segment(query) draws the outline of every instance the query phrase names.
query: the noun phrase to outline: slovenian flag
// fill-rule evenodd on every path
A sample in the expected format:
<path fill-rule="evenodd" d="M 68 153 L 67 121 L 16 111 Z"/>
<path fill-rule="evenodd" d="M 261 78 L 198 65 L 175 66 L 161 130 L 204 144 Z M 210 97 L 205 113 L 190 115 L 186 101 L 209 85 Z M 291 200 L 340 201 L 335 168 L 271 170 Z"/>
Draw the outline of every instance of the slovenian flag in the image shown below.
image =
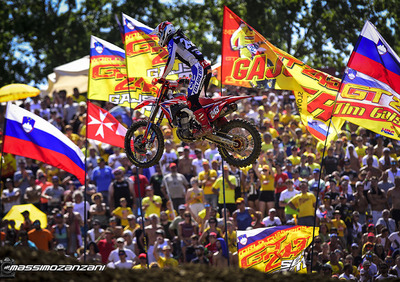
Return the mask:
<path fill-rule="evenodd" d="M 382 88 L 390 92 L 396 91 L 395 92 L 400 93 L 400 59 L 399 57 L 376 29 L 374 25 L 367 20 L 347 65 L 348 69 L 346 74 L 344 83 L 348 82 L 364 86 Z"/>
<path fill-rule="evenodd" d="M 83 184 L 85 183 L 85 173 L 84 156 L 80 148 L 76 145 L 64 134 L 50 123 L 38 116 L 28 111 L 9 102 L 7 105 L 3 150 L 5 152 L 38 160 L 42 162 L 64 170 L 76 176 L 79 181 Z"/>

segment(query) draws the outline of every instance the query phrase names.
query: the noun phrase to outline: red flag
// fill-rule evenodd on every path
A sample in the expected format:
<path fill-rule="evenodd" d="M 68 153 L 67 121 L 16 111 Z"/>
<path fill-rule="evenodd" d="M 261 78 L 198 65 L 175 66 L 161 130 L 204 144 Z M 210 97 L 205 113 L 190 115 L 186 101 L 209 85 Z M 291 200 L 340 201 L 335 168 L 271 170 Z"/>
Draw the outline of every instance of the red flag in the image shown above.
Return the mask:
<path fill-rule="evenodd" d="M 127 129 L 123 126 L 107 111 L 87 101 L 87 114 L 88 118 L 87 125 L 87 138 L 96 140 L 115 146 L 119 147 L 124 148 L 124 138 L 126 134 Z"/>

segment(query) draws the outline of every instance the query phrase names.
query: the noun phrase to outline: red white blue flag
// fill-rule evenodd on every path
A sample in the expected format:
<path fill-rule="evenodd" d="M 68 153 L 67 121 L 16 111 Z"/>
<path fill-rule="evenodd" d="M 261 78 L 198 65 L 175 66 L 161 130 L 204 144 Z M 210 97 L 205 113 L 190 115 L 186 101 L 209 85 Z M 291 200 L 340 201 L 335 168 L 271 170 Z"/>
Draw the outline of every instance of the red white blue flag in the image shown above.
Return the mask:
<path fill-rule="evenodd" d="M 373 24 L 367 21 L 364 26 L 360 36 L 347 65 L 347 69 L 343 78 L 335 109 L 333 115 L 341 117 L 353 123 L 385 136 L 400 140 L 400 58 L 394 51 L 377 30 Z"/>
<path fill-rule="evenodd" d="M 7 105 L 3 150 L 5 152 L 30 158 L 38 160 L 45 163 L 64 170 L 76 176 L 79 181 L 83 184 L 85 183 L 85 173 L 84 156 L 80 148 L 73 143 L 68 137 L 50 123 L 38 116 L 28 111 L 9 102 Z"/>

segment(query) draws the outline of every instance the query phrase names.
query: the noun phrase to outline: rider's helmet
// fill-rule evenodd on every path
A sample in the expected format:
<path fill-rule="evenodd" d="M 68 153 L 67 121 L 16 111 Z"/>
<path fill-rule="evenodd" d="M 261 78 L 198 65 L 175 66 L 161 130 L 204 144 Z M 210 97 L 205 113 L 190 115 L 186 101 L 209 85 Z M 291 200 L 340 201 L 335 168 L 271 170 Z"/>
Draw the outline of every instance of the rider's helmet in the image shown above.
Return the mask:
<path fill-rule="evenodd" d="M 170 39 L 175 33 L 176 32 L 174 27 L 170 22 L 166 21 L 165 21 L 161 23 L 149 34 L 156 34 L 159 38 L 159 43 L 158 43 L 160 47 L 165 47 L 165 46 Z"/>

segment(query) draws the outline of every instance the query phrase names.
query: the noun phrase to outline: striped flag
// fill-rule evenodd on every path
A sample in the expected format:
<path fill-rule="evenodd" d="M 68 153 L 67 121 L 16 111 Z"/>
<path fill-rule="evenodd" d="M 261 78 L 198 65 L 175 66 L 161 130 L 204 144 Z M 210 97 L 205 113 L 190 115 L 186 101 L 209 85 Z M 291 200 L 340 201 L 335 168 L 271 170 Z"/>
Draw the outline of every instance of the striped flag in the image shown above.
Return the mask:
<path fill-rule="evenodd" d="M 3 148 L 4 152 L 22 156 L 38 160 L 45 163 L 64 170 L 76 176 L 79 181 L 83 184 L 85 183 L 85 173 L 84 156 L 80 148 L 73 143 L 68 137 L 50 123 L 38 116 L 9 102 L 7 106 L 5 118 L 6 118 L 4 139 Z"/>

